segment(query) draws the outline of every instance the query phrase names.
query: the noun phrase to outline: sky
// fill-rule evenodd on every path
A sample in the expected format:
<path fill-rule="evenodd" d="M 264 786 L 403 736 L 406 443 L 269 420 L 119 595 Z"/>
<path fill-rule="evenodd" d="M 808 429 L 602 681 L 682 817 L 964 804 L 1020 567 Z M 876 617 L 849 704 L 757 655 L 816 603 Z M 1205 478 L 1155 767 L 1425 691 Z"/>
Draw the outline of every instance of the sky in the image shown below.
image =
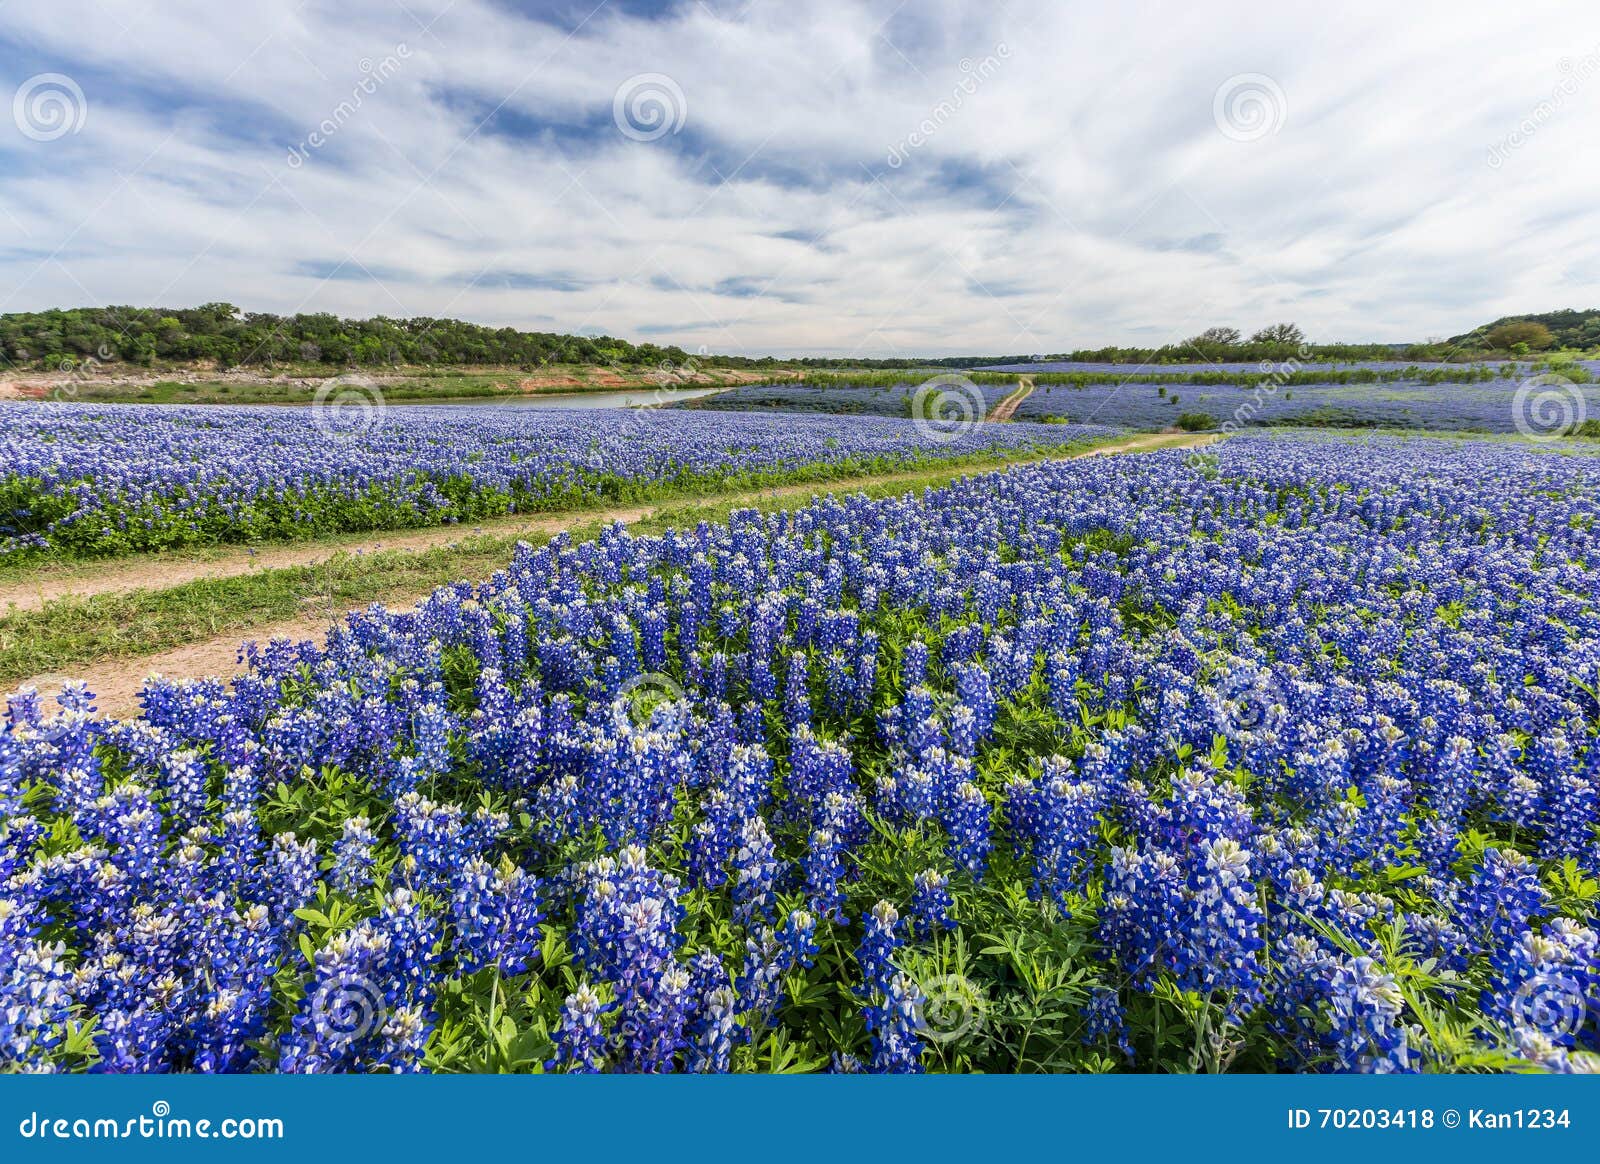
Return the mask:
<path fill-rule="evenodd" d="M 729 354 L 859 356 L 1050 353 L 1108 344 L 1159 345 L 1220 323 L 1246 330 L 1290 319 L 1317 341 L 1408 341 L 1459 333 L 1503 314 L 1600 305 L 1600 6 L 1589 0 L 1303 3 L 758 0 L 548 0 L 263 0 L 219 7 L 214 0 L 0 0 L 0 102 L 10 95 L 11 121 L 0 116 L 0 312 L 112 304 L 177 307 L 224 300 L 255 311 L 451 317 L 534 330 L 604 334 Z"/>

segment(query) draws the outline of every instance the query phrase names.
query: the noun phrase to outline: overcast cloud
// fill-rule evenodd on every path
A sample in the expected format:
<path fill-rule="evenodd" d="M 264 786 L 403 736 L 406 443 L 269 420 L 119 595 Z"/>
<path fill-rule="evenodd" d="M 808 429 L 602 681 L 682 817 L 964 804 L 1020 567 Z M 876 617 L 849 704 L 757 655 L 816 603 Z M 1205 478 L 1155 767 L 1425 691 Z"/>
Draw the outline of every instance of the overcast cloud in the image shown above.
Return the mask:
<path fill-rule="evenodd" d="M 1458 332 L 1503 313 L 1600 305 L 1600 7 L 1587 0 L 1518 3 L 985 3 L 764 0 L 673 4 L 370 0 L 232 5 L 184 0 L 11 0 L 0 5 L 0 95 L 16 98 L 0 130 L 0 311 L 116 303 L 182 306 L 223 299 L 253 310 L 449 316 L 542 330 L 587 331 L 743 354 L 1035 353 L 1112 342 L 1157 344 L 1211 325 L 1298 320 L 1315 339 L 1409 340 Z"/>

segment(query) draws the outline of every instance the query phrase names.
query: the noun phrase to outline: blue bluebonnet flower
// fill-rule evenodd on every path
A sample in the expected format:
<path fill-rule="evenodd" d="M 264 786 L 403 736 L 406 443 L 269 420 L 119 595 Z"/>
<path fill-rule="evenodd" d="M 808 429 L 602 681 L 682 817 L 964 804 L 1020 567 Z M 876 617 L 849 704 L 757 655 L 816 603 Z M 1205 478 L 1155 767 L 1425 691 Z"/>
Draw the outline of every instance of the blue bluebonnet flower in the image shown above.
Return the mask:
<path fill-rule="evenodd" d="M 911 908 L 912 925 L 918 936 L 924 939 L 951 925 L 950 913 L 955 903 L 948 889 L 949 879 L 937 870 L 926 869 L 915 876 Z"/>
<path fill-rule="evenodd" d="M 685 1070 L 696 1073 L 724 1073 L 729 1070 L 738 1030 L 738 1001 L 721 958 L 711 951 L 703 951 L 691 960 L 691 990 L 695 1005 L 686 1034 Z"/>
<path fill-rule="evenodd" d="M 372 885 L 375 859 L 372 851 L 378 840 L 366 817 L 353 817 L 344 822 L 340 838 L 333 846 L 334 864 L 331 874 L 332 885 L 339 891 L 348 894 L 359 893 Z"/>
<path fill-rule="evenodd" d="M 884 990 L 889 979 L 897 972 L 892 959 L 902 943 L 898 933 L 900 919 L 898 911 L 888 901 L 879 901 L 865 917 L 863 937 L 857 951 L 857 961 L 860 969 L 863 992 L 869 995 Z"/>
<path fill-rule="evenodd" d="M 603 1027 L 602 1015 L 610 1009 L 588 985 L 581 986 L 563 1002 L 560 1022 L 554 1036 L 556 1054 L 549 1064 L 550 1069 L 580 1074 L 601 1072 L 605 1069 L 609 1050 L 607 1035 Z"/>
<path fill-rule="evenodd" d="M 741 829 L 734 861 L 735 871 L 732 889 L 735 921 L 748 927 L 769 916 L 774 898 L 774 883 L 778 870 L 775 847 L 763 819 L 757 815 L 746 819 Z"/>
<path fill-rule="evenodd" d="M 455 933 L 456 956 L 462 972 L 469 973 L 493 964 L 508 978 L 528 971 L 538 954 L 542 916 L 538 882 L 532 875 L 506 861 L 496 870 L 480 857 L 473 857 L 460 872 L 451 901 L 450 916 Z"/>
<path fill-rule="evenodd" d="M 1328 1011 L 1331 1026 L 1328 1036 L 1337 1069 L 1383 1072 L 1414 1070 L 1409 1030 L 1401 1022 L 1405 1004 L 1403 995 L 1391 974 L 1384 973 L 1370 957 L 1360 957 L 1340 961 L 1327 983 Z"/>
<path fill-rule="evenodd" d="M 866 1023 L 872 1038 L 871 1070 L 876 1073 L 893 1074 L 920 1073 L 923 1045 L 917 1033 L 923 996 L 915 981 L 903 972 L 895 972 L 876 990 L 864 1009 Z"/>
<path fill-rule="evenodd" d="M 1131 1063 L 1135 1055 L 1127 1034 L 1125 1013 L 1117 990 L 1105 987 L 1096 987 L 1091 990 L 1089 1000 L 1083 1009 L 1085 1024 L 1083 1040 L 1086 1044 L 1108 1041 Z"/>

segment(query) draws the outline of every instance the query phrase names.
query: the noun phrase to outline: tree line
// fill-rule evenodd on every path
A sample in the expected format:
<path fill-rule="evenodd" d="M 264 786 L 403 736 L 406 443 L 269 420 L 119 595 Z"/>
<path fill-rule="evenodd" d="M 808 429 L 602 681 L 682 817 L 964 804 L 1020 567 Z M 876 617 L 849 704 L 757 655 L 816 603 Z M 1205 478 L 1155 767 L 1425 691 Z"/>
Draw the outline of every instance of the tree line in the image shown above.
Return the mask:
<path fill-rule="evenodd" d="M 116 361 L 143 367 L 210 362 L 221 368 L 305 364 L 370 367 L 390 365 L 494 365 L 533 368 L 547 364 L 683 365 L 692 358 L 679 347 L 630 342 L 609 336 L 583 336 L 488 327 L 450 319 L 377 317 L 356 321 L 322 313 L 285 316 L 244 311 L 226 302 L 185 309 L 114 307 L 63 309 L 0 316 L 0 358 L 16 367 L 51 367 Z"/>

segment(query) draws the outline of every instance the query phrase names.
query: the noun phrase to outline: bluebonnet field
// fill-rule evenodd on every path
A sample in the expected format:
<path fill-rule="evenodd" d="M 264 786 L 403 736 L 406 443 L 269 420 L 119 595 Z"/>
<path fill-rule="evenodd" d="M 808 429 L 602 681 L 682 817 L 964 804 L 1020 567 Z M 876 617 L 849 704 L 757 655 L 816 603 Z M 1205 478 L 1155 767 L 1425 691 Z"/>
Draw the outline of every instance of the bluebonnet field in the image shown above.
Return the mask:
<path fill-rule="evenodd" d="M 1206 413 L 1219 426 L 1237 419 L 1238 426 L 1373 427 L 1500 433 L 1516 432 L 1517 392 L 1526 379 L 1501 378 L 1480 383 L 1427 383 L 1402 381 L 1371 384 L 1269 384 L 1265 387 L 1179 383 L 1039 384 L 1014 412 L 1016 421 L 1059 421 L 1156 430 L 1174 425 L 1184 413 Z M 705 410 L 764 412 L 788 411 L 906 417 L 916 383 L 888 387 L 777 385 L 743 387 L 694 401 L 684 407 Z M 1568 391 L 1584 397 L 1586 416 L 1600 416 L 1600 384 L 1573 384 Z M 988 409 L 1015 389 L 1015 385 L 978 385 Z M 1096 373 L 1116 369 L 1114 365 L 1070 365 L 1058 370 Z M 1175 369 L 1164 365 L 1150 370 L 1165 376 Z M 1206 371 L 1236 371 L 1229 366 Z M 1382 365 L 1362 365 L 1382 372 Z"/>
<path fill-rule="evenodd" d="M 357 612 L 325 644 L 274 642 L 233 683 L 152 681 L 139 719 L 107 723 L 75 687 L 53 708 L 18 694 L 0 742 L 0 1061 L 9 1067 L 151 1071 L 1275 1070 L 1592 1069 L 1600 1048 L 1598 705 L 1600 458 L 1522 445 L 1386 439 L 1352 443 L 1243 435 L 1212 452 L 1040 463 L 889 501 L 845 498 L 642 538 L 616 526 L 596 542 L 527 547 L 483 585 L 443 588 L 411 613 Z"/>
<path fill-rule="evenodd" d="M 1404 372 L 1419 366 L 1416 362 L 1390 361 L 1315 362 L 1295 360 L 1287 363 L 1259 362 L 1227 362 L 1157 363 L 1137 364 L 1079 361 L 1045 361 L 985 366 L 977 370 L 1026 374 L 1049 373 L 1107 373 L 1127 376 L 1141 374 L 1180 375 L 1187 373 L 1223 372 L 1272 374 L 1278 368 L 1291 367 L 1299 371 L 1355 372 L 1359 371 Z M 1533 366 L 1527 361 L 1506 360 L 1489 363 L 1505 378 L 1517 378 Z M 1572 364 L 1584 367 L 1590 373 L 1600 372 L 1600 360 L 1572 360 Z M 1427 364 L 1421 366 L 1433 369 L 1462 371 L 1470 366 L 1462 364 Z"/>
<path fill-rule="evenodd" d="M 1258 392 L 1256 388 L 1179 384 L 1088 385 L 1082 389 L 1063 385 L 1041 385 L 1017 408 L 1016 419 L 1037 421 L 1048 417 L 1137 428 L 1164 427 L 1186 412 L 1206 413 L 1220 425 L 1237 418 L 1240 425 L 1371 427 L 1500 433 L 1516 432 L 1517 398 L 1523 380 L 1497 380 L 1479 384 L 1421 383 L 1286 385 Z M 1600 384 L 1574 385 L 1569 390 L 1585 397 L 1585 415 L 1600 416 Z"/>
<path fill-rule="evenodd" d="M 382 407 L 382 401 L 363 397 L 350 407 L 317 409 L 43 404 L 0 404 L 0 562 L 48 553 L 76 556 L 333 532 L 430 526 L 507 513 L 576 506 L 602 499 L 637 498 L 692 485 L 741 485 L 781 479 L 886 469 L 989 452 L 1043 448 L 1114 435 L 1107 427 L 1067 431 L 1030 425 L 928 433 L 907 421 L 836 421 L 820 417 L 755 418 L 646 411 L 525 410 L 472 407 Z"/>

